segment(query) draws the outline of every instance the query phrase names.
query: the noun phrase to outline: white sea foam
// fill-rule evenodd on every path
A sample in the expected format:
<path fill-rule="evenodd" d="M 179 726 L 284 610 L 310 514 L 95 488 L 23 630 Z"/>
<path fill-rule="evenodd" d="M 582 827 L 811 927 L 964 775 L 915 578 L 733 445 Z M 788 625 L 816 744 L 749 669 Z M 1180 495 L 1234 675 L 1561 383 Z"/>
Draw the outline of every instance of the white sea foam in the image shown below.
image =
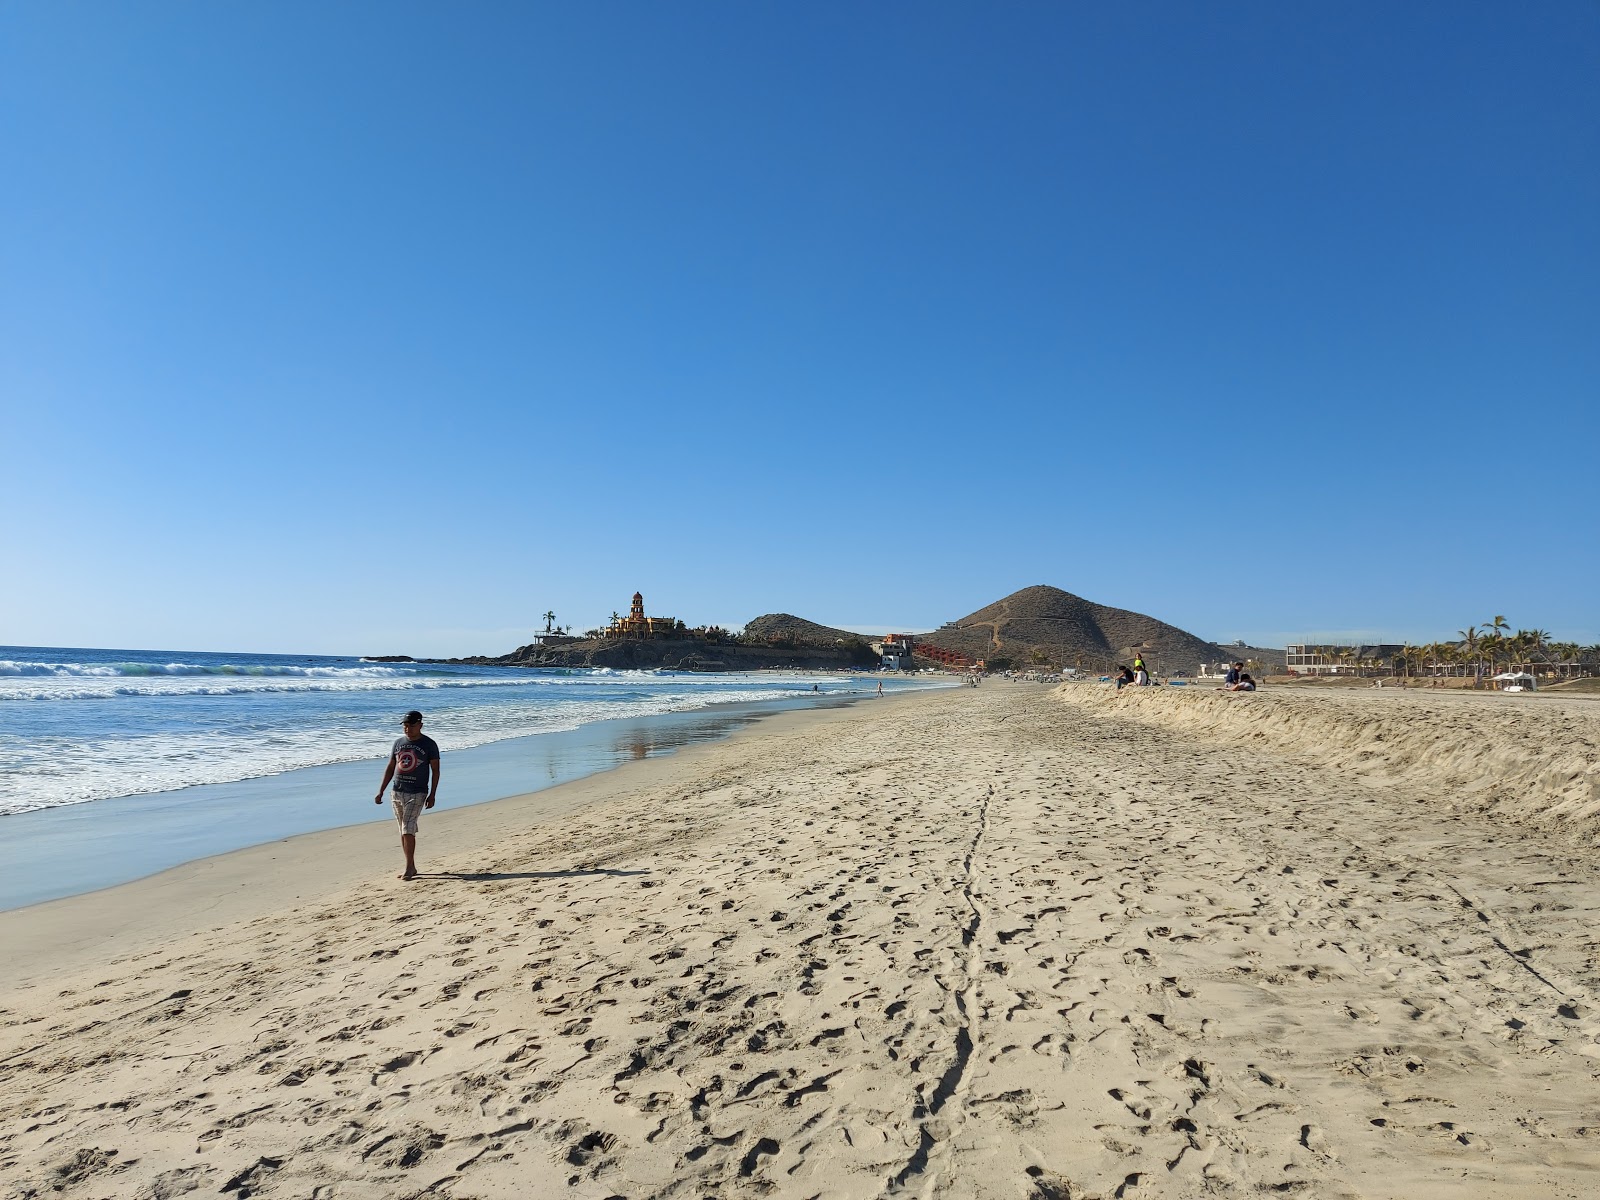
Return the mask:
<path fill-rule="evenodd" d="M 0 681 L 0 701 L 96 700 L 123 697 L 190 696 L 220 696 L 256 694 L 364 692 L 539 686 L 542 680 L 395 677 L 387 679 L 332 679 L 299 683 L 282 683 L 269 680 L 241 680 L 228 684 L 195 682 L 177 679 L 152 679 L 142 682 L 85 683 L 82 676 L 41 682 L 32 679 L 26 684 L 7 685 L 6 681 Z"/>
<path fill-rule="evenodd" d="M 813 678 L 768 673 L 708 676 L 642 669 L 525 669 L 426 663 L 372 663 L 353 659 L 16 647 L 0 647 L 0 702 L 0 726 L 0 814 L 270 776 L 300 768 L 380 757 L 397 731 L 399 713 L 414 706 L 427 711 L 429 732 L 451 751 L 524 735 L 573 729 L 591 722 L 811 694 Z M 849 685 L 829 682 L 823 692 L 837 694 Z"/>
<path fill-rule="evenodd" d="M 118 663 L 35 662 L 31 661 L 0 660 L 0 676 L 55 677 L 241 676 L 246 677 L 363 678 L 385 678 L 400 675 L 401 671 L 394 667 L 373 665 L 357 667 L 298 666 L 279 664 L 237 664 L 147 663 L 134 661 Z"/>
<path fill-rule="evenodd" d="M 7 757 L 7 769 L 0 777 L 0 814 L 11 814 L 120 796 L 148 794 L 274 775 L 299 768 L 374 758 L 376 737 L 369 721 L 355 719 L 340 725 L 262 730 L 176 732 L 61 741 L 45 738 L 31 739 Z M 430 714 L 430 730 L 445 751 L 460 750 L 518 736 L 574 729 L 595 721 L 695 710 L 718 704 L 774 700 L 809 692 L 809 685 L 777 686 L 764 679 L 764 686 L 697 688 L 692 683 L 633 698 L 538 698 L 454 709 L 440 708 Z M 376 749 L 379 762 L 386 747 L 380 735 Z"/>

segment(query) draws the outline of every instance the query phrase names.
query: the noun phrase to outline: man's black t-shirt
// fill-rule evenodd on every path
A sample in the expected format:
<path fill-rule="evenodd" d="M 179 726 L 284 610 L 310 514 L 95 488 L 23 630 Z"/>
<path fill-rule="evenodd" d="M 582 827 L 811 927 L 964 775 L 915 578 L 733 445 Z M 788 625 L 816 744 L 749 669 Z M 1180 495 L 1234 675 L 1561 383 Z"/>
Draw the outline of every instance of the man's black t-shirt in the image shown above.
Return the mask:
<path fill-rule="evenodd" d="M 396 740 L 392 748 L 392 757 L 395 765 L 394 790 L 399 793 L 427 793 L 430 785 L 430 763 L 440 758 L 440 752 L 435 741 L 425 734 L 414 740 L 404 736 Z"/>

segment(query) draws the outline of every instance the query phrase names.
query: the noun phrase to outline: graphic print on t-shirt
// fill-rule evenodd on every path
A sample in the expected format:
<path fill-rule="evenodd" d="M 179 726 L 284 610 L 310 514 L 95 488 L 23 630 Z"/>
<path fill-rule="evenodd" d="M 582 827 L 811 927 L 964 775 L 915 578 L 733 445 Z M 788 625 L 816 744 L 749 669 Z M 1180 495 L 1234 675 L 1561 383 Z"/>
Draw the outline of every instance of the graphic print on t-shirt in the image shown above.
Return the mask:
<path fill-rule="evenodd" d="M 424 735 L 415 741 L 404 737 L 397 739 L 392 748 L 395 770 L 395 791 L 400 792 L 424 792 L 428 790 L 429 763 L 439 755 L 437 744 Z"/>

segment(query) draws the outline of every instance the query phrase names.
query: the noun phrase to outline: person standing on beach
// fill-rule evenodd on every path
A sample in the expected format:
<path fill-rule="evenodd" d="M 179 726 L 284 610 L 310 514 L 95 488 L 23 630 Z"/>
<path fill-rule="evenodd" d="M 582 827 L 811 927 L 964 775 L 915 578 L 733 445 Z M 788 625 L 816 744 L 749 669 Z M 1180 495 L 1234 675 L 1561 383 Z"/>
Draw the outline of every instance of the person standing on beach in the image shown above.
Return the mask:
<path fill-rule="evenodd" d="M 422 733 L 423 715 L 414 709 L 403 717 L 404 736 L 394 741 L 375 803 L 382 805 L 385 792 L 393 779 L 392 809 L 401 831 L 400 840 L 406 864 L 400 878 L 407 881 L 414 879 L 418 873 L 414 859 L 419 817 L 422 811 L 434 808 L 440 777 L 440 752 L 436 742 Z"/>

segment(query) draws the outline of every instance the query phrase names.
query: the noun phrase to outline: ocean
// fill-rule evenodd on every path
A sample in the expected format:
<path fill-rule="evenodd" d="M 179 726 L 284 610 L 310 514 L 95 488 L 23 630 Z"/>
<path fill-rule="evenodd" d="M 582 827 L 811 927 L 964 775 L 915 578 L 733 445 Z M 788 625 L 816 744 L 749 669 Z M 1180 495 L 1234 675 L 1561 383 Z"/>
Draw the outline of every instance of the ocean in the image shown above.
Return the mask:
<path fill-rule="evenodd" d="M 474 803 L 547 786 L 633 758 L 724 734 L 768 710 L 847 702 L 876 692 L 878 677 L 786 674 L 705 675 L 657 671 L 545 669 L 378 662 L 352 657 L 0 646 L 0 855 L 10 879 L 0 879 L 0 909 L 101 887 L 191 859 L 302 832 L 385 817 L 370 800 L 405 711 L 418 708 L 445 758 L 441 804 Z M 943 680 L 885 677 L 886 690 L 940 686 Z M 365 809 L 329 801 L 346 793 L 366 798 Z"/>

